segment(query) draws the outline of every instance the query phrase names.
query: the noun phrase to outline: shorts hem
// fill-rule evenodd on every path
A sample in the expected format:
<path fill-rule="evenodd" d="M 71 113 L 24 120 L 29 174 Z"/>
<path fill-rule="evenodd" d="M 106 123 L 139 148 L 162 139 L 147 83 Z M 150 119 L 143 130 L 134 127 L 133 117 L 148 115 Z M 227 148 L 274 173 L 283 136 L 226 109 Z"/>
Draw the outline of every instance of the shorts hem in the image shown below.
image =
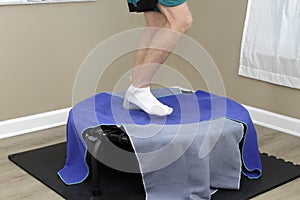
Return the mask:
<path fill-rule="evenodd" d="M 173 7 L 178 6 L 186 2 L 186 0 L 176 1 L 176 3 L 168 3 L 168 1 L 162 0 L 158 0 L 158 2 L 162 5 L 166 7 Z"/>

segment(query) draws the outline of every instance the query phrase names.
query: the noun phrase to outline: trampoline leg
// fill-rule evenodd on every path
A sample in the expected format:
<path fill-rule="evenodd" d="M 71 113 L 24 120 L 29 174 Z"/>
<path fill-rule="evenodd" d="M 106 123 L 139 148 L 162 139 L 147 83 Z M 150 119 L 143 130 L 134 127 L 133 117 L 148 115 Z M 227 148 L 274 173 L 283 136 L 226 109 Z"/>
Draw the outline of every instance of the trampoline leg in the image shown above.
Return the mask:
<path fill-rule="evenodd" d="M 100 196 L 101 194 L 100 184 L 99 169 L 99 161 L 95 158 L 92 156 L 91 155 L 92 175 L 92 188 L 93 186 L 92 192 L 93 196 Z"/>

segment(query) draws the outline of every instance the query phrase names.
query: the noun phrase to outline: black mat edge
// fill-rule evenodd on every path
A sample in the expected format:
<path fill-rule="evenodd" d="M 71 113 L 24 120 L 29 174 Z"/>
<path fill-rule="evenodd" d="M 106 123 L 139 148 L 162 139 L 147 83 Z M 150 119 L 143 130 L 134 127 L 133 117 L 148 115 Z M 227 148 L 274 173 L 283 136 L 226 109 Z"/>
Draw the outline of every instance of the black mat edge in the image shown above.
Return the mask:
<path fill-rule="evenodd" d="M 282 158 L 280 158 L 276 156 L 268 154 L 268 153 L 263 152 L 259 154 L 262 156 L 267 156 L 271 158 L 276 159 L 276 160 L 284 162 L 286 164 L 290 165 L 294 167 L 300 167 L 300 165 L 298 164 L 296 164 L 290 161 L 287 161 Z M 300 175 L 295 175 L 295 177 L 291 177 L 291 178 L 286 180 L 281 183 L 274 186 L 267 190 L 264 190 L 266 191 L 259 193 L 261 194 L 266 192 L 283 185 L 296 179 L 300 177 Z M 259 195 L 254 195 L 256 196 L 260 195 L 258 194 Z"/>
<path fill-rule="evenodd" d="M 20 168 L 31 176 L 38 180 L 41 183 L 46 186 L 57 194 L 63 198 L 65 198 L 62 194 L 58 193 L 51 185 L 49 185 L 41 180 L 40 178 L 30 173 L 30 171 L 23 167 L 17 162 L 13 160 L 13 157 L 23 155 L 21 154 L 27 153 L 38 150 L 48 148 L 54 148 L 52 147 L 57 146 L 65 144 L 67 142 L 62 142 L 60 143 L 54 144 L 43 147 L 38 148 L 25 151 L 19 152 L 21 153 L 16 153 L 10 154 L 8 155 L 8 159 Z"/>

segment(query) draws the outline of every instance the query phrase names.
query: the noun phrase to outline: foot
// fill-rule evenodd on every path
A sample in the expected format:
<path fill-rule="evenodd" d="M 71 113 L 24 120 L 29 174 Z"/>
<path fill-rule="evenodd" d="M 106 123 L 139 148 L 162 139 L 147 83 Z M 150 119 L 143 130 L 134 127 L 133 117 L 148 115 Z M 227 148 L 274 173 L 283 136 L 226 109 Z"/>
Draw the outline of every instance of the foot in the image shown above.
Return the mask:
<path fill-rule="evenodd" d="M 131 85 L 130 86 L 125 95 L 123 106 L 124 109 L 141 109 L 147 113 L 151 115 L 164 116 L 170 115 L 173 111 L 173 109 L 163 104 L 156 99 L 153 95 L 150 90 L 150 87 L 141 88 L 137 88 Z"/>

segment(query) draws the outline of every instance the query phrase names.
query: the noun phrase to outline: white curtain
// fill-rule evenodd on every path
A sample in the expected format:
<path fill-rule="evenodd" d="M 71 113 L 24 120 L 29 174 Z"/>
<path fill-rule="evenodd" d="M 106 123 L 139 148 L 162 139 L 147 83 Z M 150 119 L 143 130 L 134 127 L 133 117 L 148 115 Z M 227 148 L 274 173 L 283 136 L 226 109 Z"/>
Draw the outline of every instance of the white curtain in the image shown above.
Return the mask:
<path fill-rule="evenodd" d="M 300 0 L 249 0 L 248 4 L 241 49 L 239 75 L 261 80 L 277 84 L 300 89 Z"/>

